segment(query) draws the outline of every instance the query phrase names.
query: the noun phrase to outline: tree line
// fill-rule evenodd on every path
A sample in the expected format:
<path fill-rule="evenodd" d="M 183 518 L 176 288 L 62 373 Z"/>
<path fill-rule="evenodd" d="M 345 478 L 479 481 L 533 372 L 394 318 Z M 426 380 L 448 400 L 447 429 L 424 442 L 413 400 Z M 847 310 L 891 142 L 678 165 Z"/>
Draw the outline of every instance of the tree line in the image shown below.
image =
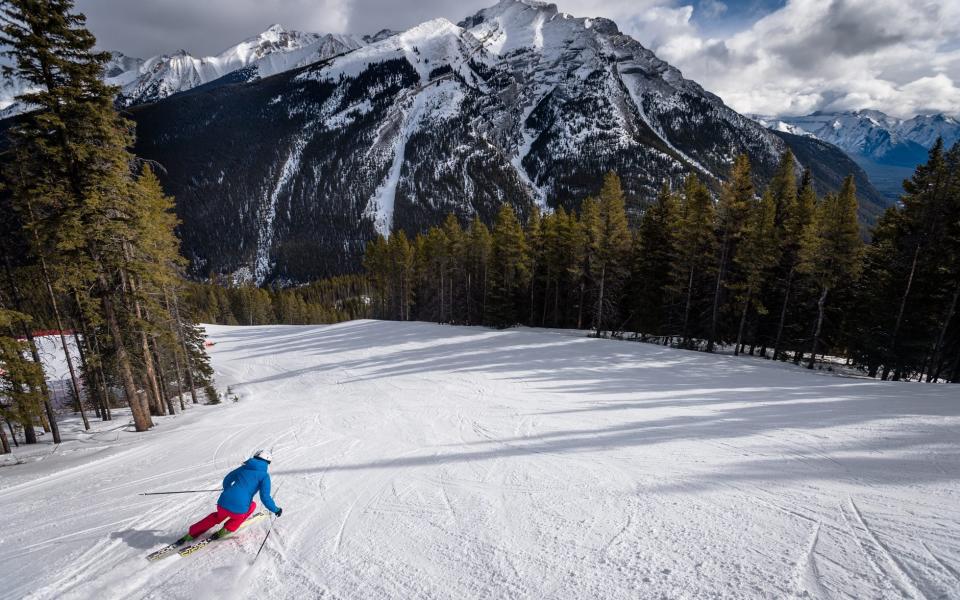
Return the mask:
<path fill-rule="evenodd" d="M 208 281 L 187 283 L 184 297 L 185 304 L 191 308 L 190 312 L 199 322 L 226 325 L 260 325 L 283 324 L 301 325 L 314 324 L 326 324 L 371 317 L 372 313 L 369 302 L 370 292 L 368 280 L 361 273 L 323 279 L 303 286 L 283 288 L 279 287 L 259 288 L 251 284 L 237 285 L 221 277 L 212 274 Z"/>
<path fill-rule="evenodd" d="M 35 89 L 18 98 L 32 109 L 9 124 L 0 164 L 4 272 L 0 286 L 0 414 L 12 433 L 14 423 L 22 427 L 26 443 L 36 442 L 36 424 L 51 432 L 54 442 L 61 441 L 53 399 L 44 377 L 34 329 L 54 329 L 69 372 L 71 402 L 89 429 L 89 411 L 108 421 L 120 401 L 130 407 L 136 431 L 145 431 L 153 425 L 152 417 L 185 409 L 185 394 L 196 404 L 199 390 L 215 397 L 202 333 L 181 300 L 185 287 L 172 198 L 165 195 L 151 166 L 130 153 L 134 134 L 133 124 L 114 109 L 115 89 L 104 84 L 102 75 L 110 54 L 95 50 L 95 37 L 86 29 L 84 16 L 73 12 L 72 0 L 7 0 L 0 8 L 0 41 L 11 64 L 5 69 Z M 0 427 L 3 452 L 9 451 L 9 441 Z"/>
<path fill-rule="evenodd" d="M 798 175 L 798 163 L 788 149 L 765 189 L 756 189 L 747 155 L 736 156 L 716 198 L 694 173 L 676 187 L 665 184 L 635 222 L 629 222 L 619 177 L 608 173 L 596 197 L 587 198 L 578 211 L 533 212 L 523 224 L 509 205 L 503 205 L 491 229 L 476 218 L 465 226 L 454 216 L 412 239 L 402 230 L 368 244 L 364 264 L 372 288 L 371 309 L 380 318 L 501 327 L 519 325 L 594 329 L 596 335 L 624 337 L 710 352 L 719 348 L 815 367 L 818 356 L 839 356 L 875 377 L 960 382 L 960 325 L 956 316 L 960 294 L 960 145 L 946 152 L 939 141 L 905 186 L 901 203 L 885 211 L 866 245 L 857 217 L 857 196 L 852 176 L 837 190 L 818 198 L 809 170 Z"/>

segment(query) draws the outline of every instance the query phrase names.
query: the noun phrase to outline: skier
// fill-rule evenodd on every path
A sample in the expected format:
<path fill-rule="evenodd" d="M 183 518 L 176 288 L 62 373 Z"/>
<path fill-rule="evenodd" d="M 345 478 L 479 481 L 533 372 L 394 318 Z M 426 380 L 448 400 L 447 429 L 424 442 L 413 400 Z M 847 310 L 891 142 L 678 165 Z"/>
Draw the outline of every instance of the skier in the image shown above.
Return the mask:
<path fill-rule="evenodd" d="M 225 526 L 214 533 L 211 539 L 222 539 L 232 534 L 257 509 L 252 497 L 259 491 L 260 498 L 265 507 L 280 518 L 283 510 L 276 506 L 270 494 L 271 480 L 267 470 L 272 458 L 270 451 L 261 449 L 239 467 L 226 475 L 223 481 L 223 490 L 217 501 L 217 510 L 190 526 L 188 533 L 175 543 L 179 545 L 190 542 L 211 528 L 226 520 Z"/>

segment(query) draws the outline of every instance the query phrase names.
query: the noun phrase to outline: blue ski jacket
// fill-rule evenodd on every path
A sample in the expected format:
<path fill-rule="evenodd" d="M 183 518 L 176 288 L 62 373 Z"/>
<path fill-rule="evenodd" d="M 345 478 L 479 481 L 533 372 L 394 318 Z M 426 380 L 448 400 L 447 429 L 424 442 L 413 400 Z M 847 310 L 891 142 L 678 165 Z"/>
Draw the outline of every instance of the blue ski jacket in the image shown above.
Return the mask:
<path fill-rule="evenodd" d="M 242 466 L 228 473 L 223 480 L 223 491 L 219 497 L 217 504 L 230 512 L 242 514 L 248 511 L 254 495 L 259 492 L 261 501 L 266 508 L 272 512 L 276 512 L 277 508 L 270 494 L 271 486 L 271 480 L 267 470 L 269 464 L 264 460 L 257 458 L 250 458 Z"/>

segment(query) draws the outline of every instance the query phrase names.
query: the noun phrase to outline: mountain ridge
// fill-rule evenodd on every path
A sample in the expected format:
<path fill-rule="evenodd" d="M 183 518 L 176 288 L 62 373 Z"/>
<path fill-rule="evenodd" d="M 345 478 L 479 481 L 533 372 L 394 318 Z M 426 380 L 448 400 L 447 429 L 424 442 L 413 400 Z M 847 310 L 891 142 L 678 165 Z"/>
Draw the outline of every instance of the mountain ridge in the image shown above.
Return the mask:
<path fill-rule="evenodd" d="M 503 202 L 512 204 L 522 217 L 535 207 L 577 209 L 583 198 L 598 191 L 603 174 L 615 170 L 623 181 L 631 217 L 636 217 L 666 179 L 678 187 L 687 173 L 697 173 L 716 192 L 737 152 L 750 154 L 758 186 L 768 180 L 787 147 L 802 147 L 805 157 L 796 168 L 812 167 L 821 192 L 833 186 L 836 172 L 843 170 L 857 174 L 862 218 L 869 222 L 882 208 L 882 200 L 857 165 L 800 140 L 785 139 L 735 111 L 605 19 L 573 17 L 550 4 L 504 0 L 459 22 L 434 19 L 399 33 L 387 32 L 357 48 L 270 76 L 250 78 L 241 71 L 127 110 L 138 126 L 136 154 L 165 166 L 160 175 L 167 191 L 176 197 L 184 253 L 191 261 L 193 275 L 228 274 L 238 281 L 289 284 L 356 270 L 368 239 L 400 229 L 414 234 L 453 213 L 464 221 L 477 216 L 489 223 Z"/>

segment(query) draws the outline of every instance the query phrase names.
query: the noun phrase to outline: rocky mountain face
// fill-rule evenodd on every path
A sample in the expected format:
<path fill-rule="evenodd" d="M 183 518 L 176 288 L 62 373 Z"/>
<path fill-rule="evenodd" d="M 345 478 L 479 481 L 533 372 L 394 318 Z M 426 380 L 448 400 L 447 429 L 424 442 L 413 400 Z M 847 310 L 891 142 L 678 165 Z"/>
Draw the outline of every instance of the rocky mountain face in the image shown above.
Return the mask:
<path fill-rule="evenodd" d="M 949 148 L 960 139 L 960 121 L 943 114 L 919 115 L 909 119 L 894 118 L 874 109 L 831 113 L 819 112 L 799 117 L 757 117 L 759 123 L 778 131 L 812 137 L 835 145 L 843 150 L 864 168 L 877 188 L 893 202 L 902 191 L 901 184 L 903 178 L 909 177 L 915 167 L 927 160 L 928 152 L 939 136 Z"/>
<path fill-rule="evenodd" d="M 440 18 L 399 33 L 388 31 L 356 40 L 357 45 L 317 61 L 319 42 L 281 36 L 243 46 L 248 49 L 300 46 L 290 52 L 270 52 L 248 63 L 258 69 L 254 78 L 241 69 L 209 82 L 214 73 L 176 81 L 191 81 L 192 89 L 129 110 L 137 125 L 137 154 L 159 162 L 166 191 L 176 196 L 184 250 L 197 277 L 219 272 L 259 283 L 294 283 L 358 269 L 365 243 L 374 236 L 402 229 L 412 233 L 440 222 L 452 211 L 465 220 L 477 215 L 489 222 L 502 203 L 509 202 L 523 215 L 534 206 L 577 208 L 585 196 L 598 192 L 603 175 L 612 170 L 621 175 L 632 215 L 637 215 L 665 179 L 677 184 L 692 171 L 717 190 L 737 152 L 749 153 L 760 186 L 771 176 L 780 155 L 789 145 L 798 157 L 797 169 L 811 167 L 821 192 L 838 187 L 837 177 L 856 174 L 864 221 L 874 218 L 884 202 L 860 169 L 832 146 L 807 138 L 774 132 L 739 114 L 604 19 L 576 18 L 558 11 L 555 5 L 527 0 L 505 0 L 456 24 Z M 178 86 L 146 84 L 132 98 L 153 98 Z M 282 66 L 264 68 L 264 60 L 281 60 Z M 186 66 L 177 73 L 201 73 Z M 145 62 L 138 71 L 152 71 Z"/>

